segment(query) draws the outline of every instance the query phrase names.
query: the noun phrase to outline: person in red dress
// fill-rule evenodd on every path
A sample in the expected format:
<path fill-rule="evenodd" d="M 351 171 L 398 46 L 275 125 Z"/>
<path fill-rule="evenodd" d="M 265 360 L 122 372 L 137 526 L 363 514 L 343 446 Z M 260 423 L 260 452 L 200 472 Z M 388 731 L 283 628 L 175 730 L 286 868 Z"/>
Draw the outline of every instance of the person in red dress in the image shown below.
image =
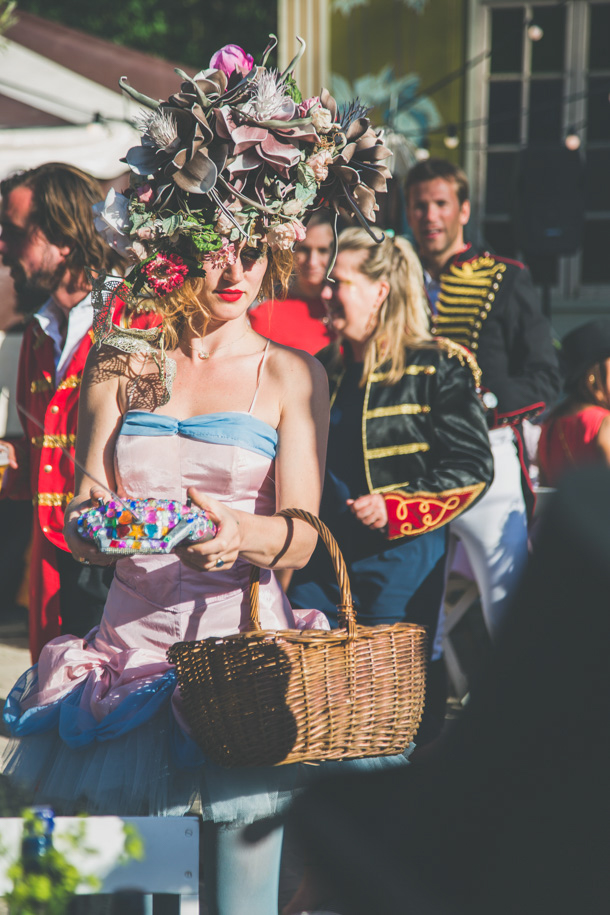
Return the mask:
<path fill-rule="evenodd" d="M 321 296 L 333 245 L 333 236 L 328 213 L 314 213 L 308 224 L 306 238 L 294 247 L 295 278 L 287 299 L 280 301 L 270 299 L 263 302 L 252 310 L 249 317 L 254 331 L 278 343 L 306 351 L 313 355 L 329 344 L 334 338 L 327 320 L 326 308 Z"/>
<path fill-rule="evenodd" d="M 610 466 L 610 319 L 604 318 L 584 324 L 567 334 L 562 341 L 561 359 L 565 376 L 565 396 L 553 409 L 543 425 L 538 447 L 538 460 L 543 484 L 554 486 L 563 474 L 579 465 L 604 463 Z"/>

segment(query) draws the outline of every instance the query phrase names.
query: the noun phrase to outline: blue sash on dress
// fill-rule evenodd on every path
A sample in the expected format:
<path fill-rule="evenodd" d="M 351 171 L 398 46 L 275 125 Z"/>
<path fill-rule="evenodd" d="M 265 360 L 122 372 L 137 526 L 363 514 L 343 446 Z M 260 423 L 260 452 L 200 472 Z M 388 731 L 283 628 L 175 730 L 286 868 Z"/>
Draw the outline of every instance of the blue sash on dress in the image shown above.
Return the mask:
<path fill-rule="evenodd" d="M 121 435 L 162 436 L 180 435 L 209 443 L 234 445 L 265 456 L 271 459 L 275 458 L 278 438 L 276 430 L 268 424 L 248 413 L 232 412 L 221 412 L 198 415 L 181 421 L 167 415 L 150 413 L 146 411 L 133 410 L 126 413 L 120 431 Z"/>

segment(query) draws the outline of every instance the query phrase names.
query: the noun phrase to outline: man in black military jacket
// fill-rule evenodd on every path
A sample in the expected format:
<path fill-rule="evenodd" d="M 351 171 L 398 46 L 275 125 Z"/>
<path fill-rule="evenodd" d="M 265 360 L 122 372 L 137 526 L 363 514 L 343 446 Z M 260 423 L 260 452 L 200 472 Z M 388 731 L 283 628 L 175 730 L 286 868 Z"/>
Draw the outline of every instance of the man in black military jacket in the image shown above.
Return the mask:
<path fill-rule="evenodd" d="M 519 423 L 539 413 L 558 393 L 559 375 L 549 326 L 541 311 L 529 272 L 523 264 L 485 251 L 478 251 L 464 242 L 464 228 L 470 217 L 468 180 L 463 171 L 443 159 L 428 159 L 410 170 L 406 186 L 408 216 L 424 268 L 427 291 L 433 315 L 433 334 L 450 338 L 471 350 L 477 359 L 482 372 L 482 397 L 487 408 L 495 470 L 494 484 L 477 506 L 452 524 L 452 532 L 462 540 L 481 593 L 483 610 L 490 633 L 495 635 L 527 558 L 527 516 L 521 481 Z"/>

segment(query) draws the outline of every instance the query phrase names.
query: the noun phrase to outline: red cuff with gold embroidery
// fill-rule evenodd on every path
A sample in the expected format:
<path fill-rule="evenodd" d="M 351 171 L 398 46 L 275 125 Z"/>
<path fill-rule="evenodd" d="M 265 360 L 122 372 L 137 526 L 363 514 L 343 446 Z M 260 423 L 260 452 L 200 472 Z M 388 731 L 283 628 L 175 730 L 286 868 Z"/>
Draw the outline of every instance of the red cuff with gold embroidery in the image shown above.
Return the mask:
<path fill-rule="evenodd" d="M 389 492 L 383 494 L 388 515 L 388 527 L 387 538 L 391 540 L 407 536 L 418 535 L 437 528 L 454 519 L 473 503 L 485 488 L 485 483 L 479 483 L 472 486 L 449 490 L 438 493 L 419 492 L 415 493 Z"/>

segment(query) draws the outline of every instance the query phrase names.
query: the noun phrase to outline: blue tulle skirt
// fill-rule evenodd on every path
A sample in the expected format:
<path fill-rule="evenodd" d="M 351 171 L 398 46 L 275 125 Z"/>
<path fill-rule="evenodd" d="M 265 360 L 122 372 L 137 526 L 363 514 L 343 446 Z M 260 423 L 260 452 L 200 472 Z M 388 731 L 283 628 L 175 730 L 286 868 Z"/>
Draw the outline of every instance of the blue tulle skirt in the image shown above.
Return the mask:
<path fill-rule="evenodd" d="M 81 812 L 100 815 L 159 816 L 200 812 L 204 819 L 219 823 L 247 824 L 282 813 L 296 792 L 321 775 L 374 770 L 406 764 L 411 748 L 401 755 L 316 764 L 297 764 L 269 767 L 226 769 L 206 760 L 202 752 L 178 724 L 172 712 L 171 697 L 176 687 L 174 670 L 142 687 L 99 722 L 86 715 L 80 703 L 83 683 L 51 705 L 22 709 L 23 703 L 38 690 L 36 666 L 22 675 L 7 699 L 4 718 L 13 736 L 2 759 L 2 771 L 33 797 L 34 802 L 49 804 L 63 816 Z"/>

